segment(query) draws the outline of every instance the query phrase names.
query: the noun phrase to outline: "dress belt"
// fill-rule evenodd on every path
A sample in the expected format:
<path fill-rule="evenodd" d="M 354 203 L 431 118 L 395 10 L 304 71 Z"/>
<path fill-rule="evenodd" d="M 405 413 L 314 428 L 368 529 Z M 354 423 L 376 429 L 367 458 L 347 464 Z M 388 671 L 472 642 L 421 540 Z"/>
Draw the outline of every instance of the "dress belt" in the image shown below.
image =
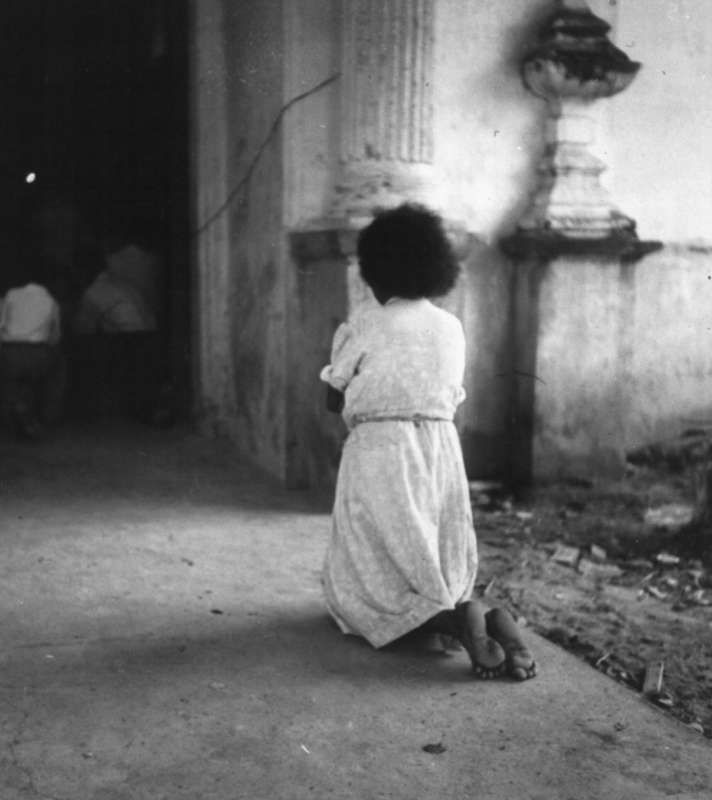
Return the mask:
<path fill-rule="evenodd" d="M 453 422 L 452 418 L 433 415 L 418 414 L 404 415 L 368 415 L 363 414 L 352 417 L 351 422 L 353 427 L 366 422 L 384 422 L 397 421 L 412 422 L 417 426 L 426 421 L 438 421 Z"/>

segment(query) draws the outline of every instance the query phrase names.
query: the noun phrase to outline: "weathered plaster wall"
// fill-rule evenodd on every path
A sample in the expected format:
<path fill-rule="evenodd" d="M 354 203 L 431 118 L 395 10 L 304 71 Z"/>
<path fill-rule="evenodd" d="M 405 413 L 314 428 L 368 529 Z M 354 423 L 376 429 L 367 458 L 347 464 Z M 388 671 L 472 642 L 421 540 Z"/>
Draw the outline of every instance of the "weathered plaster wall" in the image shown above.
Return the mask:
<path fill-rule="evenodd" d="M 635 267 L 633 305 L 628 310 L 631 316 L 629 339 L 632 343 L 629 390 L 631 411 L 625 425 L 625 441 L 627 448 L 679 433 L 702 422 L 712 424 L 712 251 L 670 245 L 660 252 L 649 256 Z"/>
<path fill-rule="evenodd" d="M 511 338 L 510 309 L 512 266 L 498 251 L 479 240 L 475 240 L 463 268 L 459 284 L 448 297 L 438 303 L 453 313 L 462 321 L 467 343 L 467 359 L 464 383 L 467 395 L 456 415 L 456 422 L 460 435 L 468 474 L 482 478 L 499 477 L 507 472 L 509 464 L 509 427 L 511 392 Z"/>
<path fill-rule="evenodd" d="M 608 182 L 614 198 L 624 212 L 637 219 L 641 237 L 659 239 L 667 242 L 712 241 L 712 104 L 708 101 L 712 90 L 712 4 L 704 0 L 619 0 L 614 38 L 630 57 L 643 63 L 643 68 L 629 89 L 609 103 L 603 129 L 610 167 Z"/>
<path fill-rule="evenodd" d="M 543 479 L 568 475 L 621 475 L 625 467 L 625 453 L 643 443 L 678 434 L 686 428 L 712 421 L 712 259 L 708 253 L 678 248 L 667 248 L 634 264 L 617 264 L 604 259 L 562 258 L 540 266 L 522 266 L 519 291 L 530 311 L 528 318 L 522 314 L 518 348 L 522 354 L 530 347 L 530 361 L 522 361 L 522 371 L 535 375 L 528 387 L 533 394 L 523 397 L 524 409 L 531 402 L 532 418 L 532 465 L 534 478 Z"/>
<path fill-rule="evenodd" d="M 227 93 L 228 77 L 225 59 L 225 32 L 222 0 L 194 0 L 191 10 L 193 29 L 191 60 L 192 146 L 193 207 L 192 212 L 193 276 L 193 361 L 196 414 L 203 427 L 217 434 L 230 434 L 235 416 L 234 380 L 230 341 L 231 309 L 229 301 L 230 271 L 230 249 L 227 214 L 214 215 L 228 195 L 228 136 Z"/>
<path fill-rule="evenodd" d="M 349 298 L 348 261 L 354 245 L 354 235 L 340 235 L 336 229 L 293 233 L 290 240 L 295 266 L 295 289 L 290 308 L 288 347 L 290 365 L 287 400 L 289 411 L 287 419 L 287 485 L 291 488 L 332 487 L 335 483 L 342 444 L 346 434 L 346 428 L 340 417 L 325 410 L 326 387 L 318 378 L 320 370 L 329 362 L 332 336 L 337 326 L 348 314 L 350 303 Z"/>
<path fill-rule="evenodd" d="M 338 112 L 340 57 L 339 44 L 340 4 L 331 0 L 302 0 L 285 4 L 285 102 L 294 101 L 283 121 L 284 165 L 284 224 L 289 229 L 301 229 L 326 216 L 332 196 L 338 153 Z M 333 82 L 315 89 L 331 78 Z"/>
<path fill-rule="evenodd" d="M 532 472 L 537 479 L 566 475 L 622 472 L 624 464 L 624 429 L 630 416 L 629 392 L 631 361 L 630 338 L 635 290 L 632 268 L 596 258 L 559 258 L 550 263 L 523 267 L 519 276 L 521 292 L 527 296 L 530 312 L 519 333 L 518 349 L 522 354 L 530 347 L 531 361 L 521 363 L 519 382 L 525 404 L 532 401 Z M 527 418 L 526 407 L 520 416 Z"/>
<path fill-rule="evenodd" d="M 286 370 L 285 331 L 286 307 L 286 247 L 283 226 L 283 166 L 281 129 L 272 129 L 283 103 L 284 68 L 283 27 L 283 3 L 279 0 L 246 0 L 236 3 L 225 0 L 228 82 L 229 147 L 228 182 L 231 187 L 241 187 L 230 207 L 231 349 L 235 383 L 237 443 L 242 451 L 278 476 L 283 476 L 284 466 Z"/>
<path fill-rule="evenodd" d="M 283 224 L 283 168 L 281 130 L 272 127 L 282 105 L 283 79 L 283 20 L 281 0 L 196 0 L 197 50 L 194 60 L 198 74 L 198 149 L 197 192 L 199 200 L 194 222 L 198 260 L 197 269 L 200 402 L 198 412 L 204 427 L 232 438 L 243 453 L 279 477 L 284 473 L 286 258 Z"/>
<path fill-rule="evenodd" d="M 462 221 L 487 243 L 516 223 L 535 184 L 535 166 L 543 145 L 544 104 L 524 89 L 519 74 L 519 59 L 536 31 L 536 24 L 552 4 L 543 0 L 481 0 L 475 4 L 467 0 L 439 0 L 436 4 L 436 32 L 434 85 L 435 125 L 435 161 L 440 189 L 438 203 L 447 214 Z"/>

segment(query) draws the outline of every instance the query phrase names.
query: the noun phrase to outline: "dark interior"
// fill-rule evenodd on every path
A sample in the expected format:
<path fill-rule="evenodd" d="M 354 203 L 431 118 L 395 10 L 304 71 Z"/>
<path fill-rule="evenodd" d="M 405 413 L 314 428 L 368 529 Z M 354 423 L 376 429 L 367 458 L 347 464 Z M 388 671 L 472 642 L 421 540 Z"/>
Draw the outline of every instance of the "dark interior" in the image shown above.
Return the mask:
<path fill-rule="evenodd" d="M 15 253 L 31 263 L 62 307 L 63 344 L 69 366 L 65 413 L 71 416 L 133 413 L 150 419 L 156 405 L 171 405 L 171 418 L 187 409 L 189 364 L 187 7 L 181 0 L 6 0 L 0 9 L 0 70 L 5 102 L 0 127 L 0 203 L 3 268 L 6 273 Z M 156 257 L 155 330 L 149 332 L 78 335 L 73 324 L 83 292 L 106 266 L 106 240 L 119 235 Z"/>

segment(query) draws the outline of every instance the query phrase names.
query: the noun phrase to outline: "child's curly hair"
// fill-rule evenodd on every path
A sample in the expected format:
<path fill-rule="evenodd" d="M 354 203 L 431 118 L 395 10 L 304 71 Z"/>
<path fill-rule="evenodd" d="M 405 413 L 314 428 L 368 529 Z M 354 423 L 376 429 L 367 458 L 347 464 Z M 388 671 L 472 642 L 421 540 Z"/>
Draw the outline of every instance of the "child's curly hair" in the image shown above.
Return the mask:
<path fill-rule="evenodd" d="M 435 213 L 420 204 L 405 203 L 395 208 L 378 212 L 372 222 L 360 232 L 357 245 L 357 252 L 361 276 L 370 287 L 387 296 L 395 296 L 410 299 L 442 296 L 448 293 L 456 283 L 460 268 L 446 235 L 441 218 Z"/>

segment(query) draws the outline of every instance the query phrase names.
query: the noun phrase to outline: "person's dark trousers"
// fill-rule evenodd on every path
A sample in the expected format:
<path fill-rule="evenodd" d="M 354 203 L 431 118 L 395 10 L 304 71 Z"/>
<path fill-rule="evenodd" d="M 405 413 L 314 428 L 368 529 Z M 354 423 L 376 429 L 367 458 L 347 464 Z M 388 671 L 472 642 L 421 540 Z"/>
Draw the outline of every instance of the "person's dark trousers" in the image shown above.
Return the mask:
<path fill-rule="evenodd" d="M 32 437 L 39 435 L 44 424 L 56 422 L 61 415 L 66 381 L 66 363 L 60 347 L 42 343 L 4 342 L 0 346 L 0 382 L 3 410 L 22 434 Z"/>

